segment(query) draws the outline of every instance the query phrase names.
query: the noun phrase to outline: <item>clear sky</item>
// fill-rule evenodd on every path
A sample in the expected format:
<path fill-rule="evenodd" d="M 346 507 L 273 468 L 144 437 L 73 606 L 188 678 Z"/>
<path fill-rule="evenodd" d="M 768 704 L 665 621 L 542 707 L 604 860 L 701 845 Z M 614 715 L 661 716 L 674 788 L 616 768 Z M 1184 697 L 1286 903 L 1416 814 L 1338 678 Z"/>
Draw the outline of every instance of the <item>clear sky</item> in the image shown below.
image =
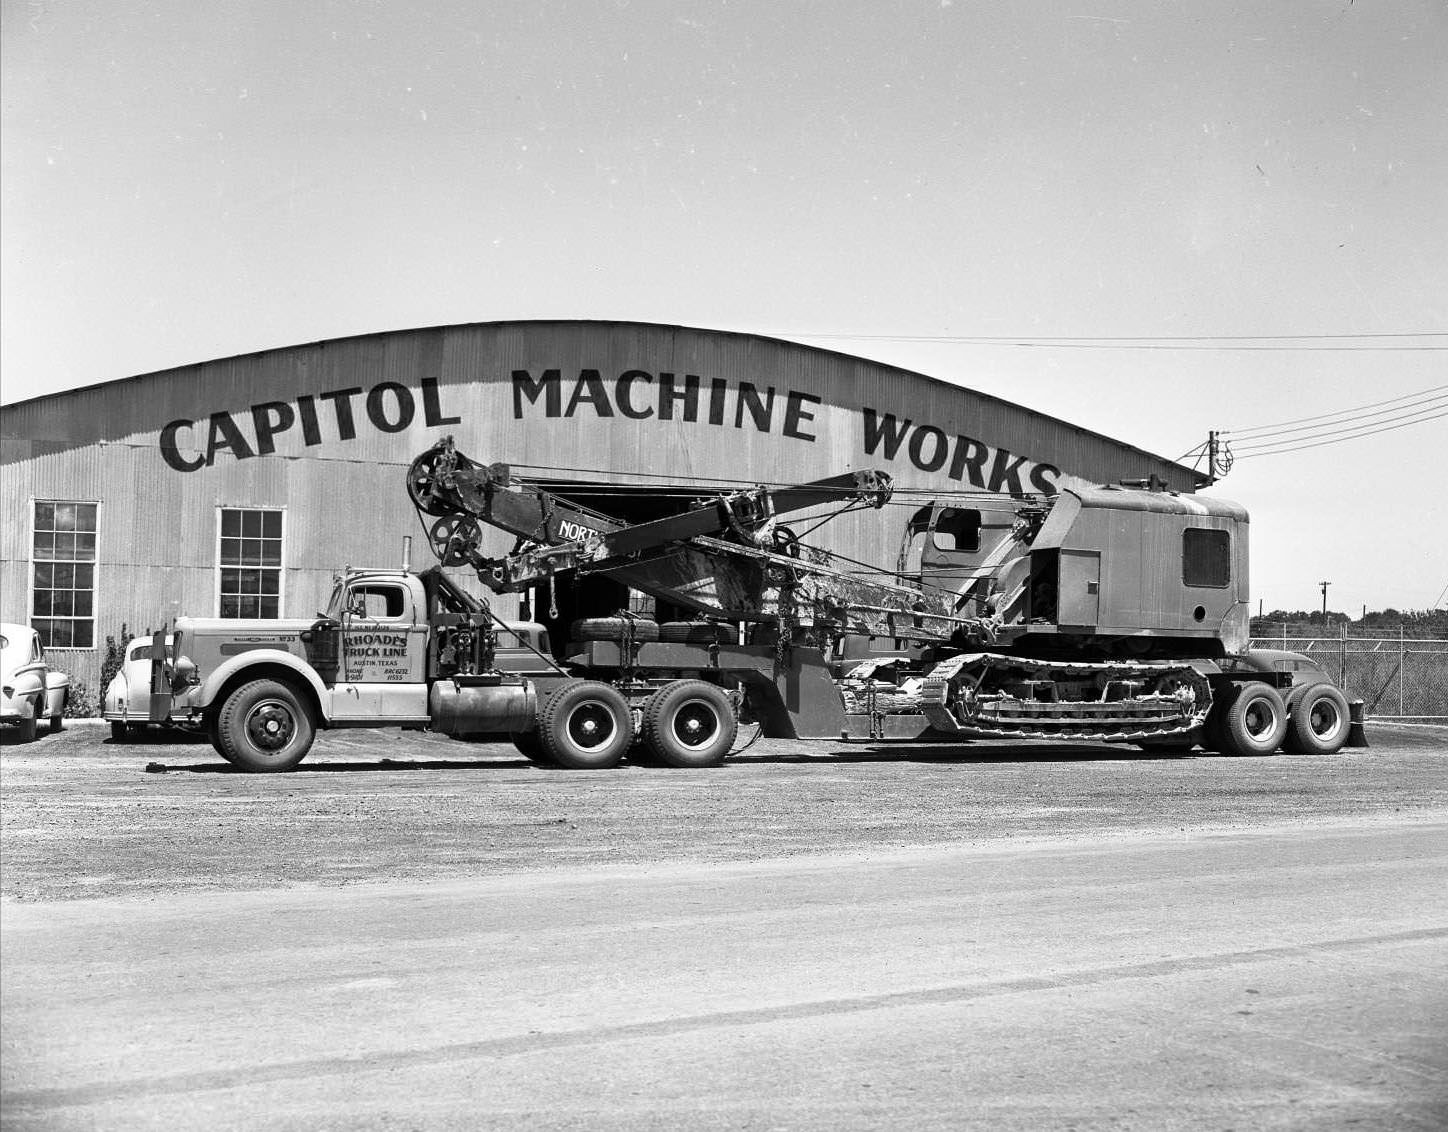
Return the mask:
<path fill-rule="evenodd" d="M 1448 8 L 1440 0 L 1032 3 L 688 0 L 315 2 L 288 0 L 3 0 L 3 180 L 0 389 L 4 402 L 206 359 L 357 333 L 507 318 L 632 319 L 761 332 L 870 356 L 999 395 L 1174 458 L 1204 441 L 1208 429 L 1243 430 L 1345 411 L 1432 389 L 1427 410 L 1448 408 Z M 1448 418 L 1423 411 L 1419 423 L 1336 444 L 1240 459 L 1216 491 L 1253 512 L 1253 593 L 1267 608 L 1317 608 L 1325 578 L 1332 609 L 1429 608 L 1448 586 Z M 1403 424 L 1389 404 L 1344 421 Z"/>

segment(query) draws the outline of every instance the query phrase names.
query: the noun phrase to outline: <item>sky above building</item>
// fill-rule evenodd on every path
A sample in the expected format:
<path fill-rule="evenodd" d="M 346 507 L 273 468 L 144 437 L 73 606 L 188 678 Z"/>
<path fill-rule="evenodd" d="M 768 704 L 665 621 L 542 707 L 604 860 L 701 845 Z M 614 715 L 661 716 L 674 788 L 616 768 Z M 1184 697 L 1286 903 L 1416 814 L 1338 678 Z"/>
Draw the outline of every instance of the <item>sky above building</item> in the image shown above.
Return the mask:
<path fill-rule="evenodd" d="M 1442 503 L 1448 412 L 1448 9 L 1436 0 L 1187 4 L 1108 2 L 1073 9 L 1028 2 L 528 2 L 293 3 L 270 0 L 134 2 L 3 0 L 3 163 L 0 396 L 7 402 L 207 359 L 358 333 L 511 318 L 627 319 L 766 333 L 883 360 L 1015 401 L 1173 458 L 1221 430 L 1238 459 L 1214 492 L 1243 502 L 1253 514 L 1253 595 L 1267 609 L 1317 608 L 1324 579 L 1332 609 L 1429 608 L 1448 591 L 1448 510 Z"/>

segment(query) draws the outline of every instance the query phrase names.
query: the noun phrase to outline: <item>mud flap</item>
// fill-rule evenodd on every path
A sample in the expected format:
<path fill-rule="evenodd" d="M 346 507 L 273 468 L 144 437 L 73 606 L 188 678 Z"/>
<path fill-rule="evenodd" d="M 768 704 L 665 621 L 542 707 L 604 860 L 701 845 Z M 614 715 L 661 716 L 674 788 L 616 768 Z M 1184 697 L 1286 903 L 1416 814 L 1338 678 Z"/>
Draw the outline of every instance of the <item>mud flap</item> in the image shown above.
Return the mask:
<path fill-rule="evenodd" d="M 1345 746 L 1353 748 L 1366 748 L 1370 746 L 1366 736 L 1364 722 L 1364 700 L 1356 699 L 1349 702 L 1350 718 L 1349 736 Z"/>

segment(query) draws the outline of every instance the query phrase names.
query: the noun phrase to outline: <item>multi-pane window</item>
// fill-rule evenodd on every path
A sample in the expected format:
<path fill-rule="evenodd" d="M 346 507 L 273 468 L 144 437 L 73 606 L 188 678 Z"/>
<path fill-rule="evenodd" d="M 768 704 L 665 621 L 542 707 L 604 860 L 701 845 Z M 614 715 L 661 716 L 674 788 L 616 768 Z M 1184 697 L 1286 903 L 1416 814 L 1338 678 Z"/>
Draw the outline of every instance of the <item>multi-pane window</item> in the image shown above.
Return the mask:
<path fill-rule="evenodd" d="M 219 615 L 224 618 L 276 618 L 280 616 L 283 530 L 283 513 L 278 510 L 223 508 L 220 513 L 219 568 Z"/>
<path fill-rule="evenodd" d="M 97 504 L 82 502 L 38 501 L 34 503 L 32 624 L 46 646 L 54 648 L 93 648 L 95 639 L 94 618 Z"/>

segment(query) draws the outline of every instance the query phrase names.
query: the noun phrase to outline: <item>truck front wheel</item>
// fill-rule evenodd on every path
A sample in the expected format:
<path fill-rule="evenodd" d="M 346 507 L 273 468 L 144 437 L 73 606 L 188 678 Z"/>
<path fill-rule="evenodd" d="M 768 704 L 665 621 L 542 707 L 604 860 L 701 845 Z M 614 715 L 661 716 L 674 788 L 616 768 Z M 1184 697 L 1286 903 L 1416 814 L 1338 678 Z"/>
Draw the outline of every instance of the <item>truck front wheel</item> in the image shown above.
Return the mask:
<path fill-rule="evenodd" d="M 544 751 L 555 764 L 566 769 L 606 769 L 617 765 L 633 742 L 633 727 L 629 708 L 622 695 L 610 686 L 597 681 L 579 681 L 564 685 L 550 697 L 540 714 L 538 731 Z"/>
<path fill-rule="evenodd" d="M 259 680 L 244 685 L 231 694 L 223 705 L 217 718 L 216 747 L 223 758 L 242 769 L 253 772 L 279 772 L 293 769 L 307 754 L 313 742 L 315 728 L 309 709 L 288 685 L 272 680 Z"/>
<path fill-rule="evenodd" d="M 651 697 L 644 708 L 643 725 L 644 742 L 651 753 L 670 766 L 689 768 L 717 766 L 729 752 L 737 733 L 737 723 L 727 695 L 716 686 L 697 680 L 682 680 L 669 684 Z"/>

